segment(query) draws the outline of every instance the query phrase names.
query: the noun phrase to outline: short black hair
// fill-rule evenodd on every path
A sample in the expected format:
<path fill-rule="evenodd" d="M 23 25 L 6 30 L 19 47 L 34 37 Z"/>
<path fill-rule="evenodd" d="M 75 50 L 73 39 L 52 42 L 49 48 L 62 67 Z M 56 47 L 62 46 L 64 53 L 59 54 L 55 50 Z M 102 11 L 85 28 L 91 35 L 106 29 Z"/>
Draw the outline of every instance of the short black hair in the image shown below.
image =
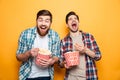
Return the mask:
<path fill-rule="evenodd" d="M 66 24 L 68 21 L 68 17 L 72 15 L 75 15 L 77 18 L 79 22 L 79 17 L 78 16 L 74 11 L 70 11 L 66 16 Z"/>
<path fill-rule="evenodd" d="M 50 16 L 50 20 L 52 23 L 52 15 L 50 11 L 46 10 L 40 10 L 37 14 L 36 20 L 37 20 L 39 16 Z"/>

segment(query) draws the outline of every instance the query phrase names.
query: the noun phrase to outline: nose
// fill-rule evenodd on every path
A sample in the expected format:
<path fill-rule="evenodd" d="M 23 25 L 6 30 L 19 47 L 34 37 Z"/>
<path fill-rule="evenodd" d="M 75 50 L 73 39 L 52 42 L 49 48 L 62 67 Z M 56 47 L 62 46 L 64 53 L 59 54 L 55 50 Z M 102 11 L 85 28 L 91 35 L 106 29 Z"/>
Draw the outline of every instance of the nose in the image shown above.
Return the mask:
<path fill-rule="evenodd" d="M 44 19 L 42 22 L 42 25 L 45 25 L 46 23 Z"/>

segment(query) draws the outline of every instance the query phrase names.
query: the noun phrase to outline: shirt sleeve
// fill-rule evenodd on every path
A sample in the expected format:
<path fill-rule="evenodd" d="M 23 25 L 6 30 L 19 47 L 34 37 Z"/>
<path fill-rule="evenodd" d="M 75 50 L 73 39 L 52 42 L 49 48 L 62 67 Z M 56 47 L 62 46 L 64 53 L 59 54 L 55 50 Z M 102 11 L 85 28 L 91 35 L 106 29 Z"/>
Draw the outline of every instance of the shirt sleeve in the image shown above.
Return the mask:
<path fill-rule="evenodd" d="M 52 47 L 52 54 L 53 52 L 52 56 L 55 56 L 60 57 L 60 38 L 58 34 L 56 32 L 54 39 Z"/>
<path fill-rule="evenodd" d="M 23 31 L 20 35 L 18 42 L 18 46 L 17 53 L 15 54 L 20 54 L 25 52 L 27 49 L 26 42 L 25 33 Z"/>
<path fill-rule="evenodd" d="M 91 46 L 92 51 L 96 52 L 95 53 L 95 57 L 92 59 L 96 60 L 100 60 L 101 58 L 101 53 L 98 46 L 96 41 L 93 35 L 90 36 L 91 42 L 91 44 L 92 48 Z"/>

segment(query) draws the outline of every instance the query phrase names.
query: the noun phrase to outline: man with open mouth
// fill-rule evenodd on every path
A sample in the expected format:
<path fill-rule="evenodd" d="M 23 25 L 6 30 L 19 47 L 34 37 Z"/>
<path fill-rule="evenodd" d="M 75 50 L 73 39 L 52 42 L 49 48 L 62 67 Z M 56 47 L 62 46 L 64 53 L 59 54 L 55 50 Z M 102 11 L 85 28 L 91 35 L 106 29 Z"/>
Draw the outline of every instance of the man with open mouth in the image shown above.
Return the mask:
<path fill-rule="evenodd" d="M 36 22 L 36 26 L 25 30 L 21 33 L 18 43 L 18 47 L 16 55 L 17 60 L 22 62 L 21 67 L 20 65 L 19 76 L 19 80 L 53 80 L 54 70 L 53 65 L 59 60 L 60 52 L 60 38 L 57 32 L 56 32 L 51 29 L 50 29 L 52 21 L 52 14 L 47 10 L 41 10 L 37 13 Z M 40 58 L 39 63 L 38 61 L 36 65 L 36 58 L 41 47 L 41 49 L 44 49 L 49 50 L 51 53 L 49 60 L 48 59 Z"/>
<path fill-rule="evenodd" d="M 92 34 L 81 31 L 79 31 L 79 22 L 80 24 L 79 18 L 77 14 L 74 12 L 73 11 L 69 12 L 66 16 L 66 24 L 69 30 L 69 32 L 67 36 L 62 39 L 60 44 L 61 46 L 60 51 L 61 55 L 60 64 L 61 67 L 65 67 L 66 69 L 66 71 L 65 80 L 97 80 L 98 78 L 97 71 L 96 67 L 95 62 L 96 61 L 101 59 L 101 53 L 97 44 L 95 40 L 95 39 Z M 70 67 L 66 65 L 66 63 L 65 59 L 64 54 L 68 52 L 72 52 L 73 51 L 79 51 L 79 57 L 80 57 L 79 61 L 79 65 L 71 66 Z"/>

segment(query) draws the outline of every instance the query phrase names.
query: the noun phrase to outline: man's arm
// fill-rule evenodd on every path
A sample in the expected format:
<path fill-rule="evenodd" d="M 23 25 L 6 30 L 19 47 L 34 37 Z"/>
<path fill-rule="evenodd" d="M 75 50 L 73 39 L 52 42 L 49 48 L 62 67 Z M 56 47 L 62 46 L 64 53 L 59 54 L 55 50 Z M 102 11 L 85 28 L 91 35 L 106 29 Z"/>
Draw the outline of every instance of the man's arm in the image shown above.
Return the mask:
<path fill-rule="evenodd" d="M 18 61 L 26 62 L 30 56 L 30 51 L 26 51 L 25 53 L 17 54 L 16 57 Z"/>
<path fill-rule="evenodd" d="M 30 57 L 34 57 L 37 56 L 39 49 L 38 48 L 34 48 L 30 50 L 29 50 L 24 53 L 18 54 L 16 56 L 17 60 L 20 61 L 24 62 L 28 60 Z"/>

